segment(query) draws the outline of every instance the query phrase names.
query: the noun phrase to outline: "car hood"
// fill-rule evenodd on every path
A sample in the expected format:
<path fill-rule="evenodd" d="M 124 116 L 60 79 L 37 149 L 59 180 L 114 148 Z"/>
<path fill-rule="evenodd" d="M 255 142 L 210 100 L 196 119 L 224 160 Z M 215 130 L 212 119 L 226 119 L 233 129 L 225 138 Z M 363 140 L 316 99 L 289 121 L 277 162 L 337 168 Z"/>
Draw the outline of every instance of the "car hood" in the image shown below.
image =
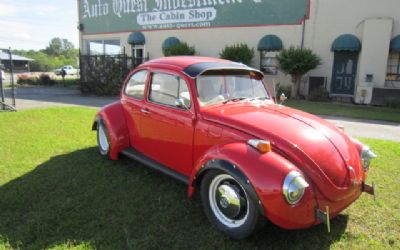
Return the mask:
<path fill-rule="evenodd" d="M 332 124 L 320 118 L 307 113 L 280 105 L 270 104 L 263 102 L 242 101 L 242 102 L 222 104 L 205 109 L 202 113 L 205 119 L 240 130 L 259 138 L 269 140 L 276 151 L 296 164 L 317 186 L 317 187 L 325 197 L 331 200 L 343 199 L 352 195 L 349 189 L 354 192 L 354 188 L 353 182 L 355 178 L 359 183 L 362 177 L 362 169 L 359 157 L 359 152 L 348 136 Z M 349 168 L 350 166 L 354 171 Z"/>

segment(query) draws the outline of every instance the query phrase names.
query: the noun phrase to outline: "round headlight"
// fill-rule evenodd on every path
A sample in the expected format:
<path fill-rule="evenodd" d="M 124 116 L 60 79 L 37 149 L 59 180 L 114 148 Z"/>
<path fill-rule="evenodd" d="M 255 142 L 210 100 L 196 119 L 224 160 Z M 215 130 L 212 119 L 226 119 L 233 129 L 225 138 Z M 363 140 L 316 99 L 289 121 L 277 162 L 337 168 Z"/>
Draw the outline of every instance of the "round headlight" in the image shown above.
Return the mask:
<path fill-rule="evenodd" d="M 287 202 L 292 205 L 297 204 L 303 196 L 304 194 L 305 188 L 309 186 L 309 185 L 305 180 L 303 176 L 298 172 L 293 170 L 286 176 L 284 181 L 283 188 L 283 193 Z"/>

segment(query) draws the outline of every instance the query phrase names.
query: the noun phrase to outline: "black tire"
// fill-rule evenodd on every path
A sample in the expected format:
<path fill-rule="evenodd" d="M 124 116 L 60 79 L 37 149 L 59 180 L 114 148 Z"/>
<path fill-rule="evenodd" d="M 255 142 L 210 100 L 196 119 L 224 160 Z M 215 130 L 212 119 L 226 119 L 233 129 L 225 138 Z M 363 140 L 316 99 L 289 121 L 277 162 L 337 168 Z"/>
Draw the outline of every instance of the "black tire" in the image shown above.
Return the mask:
<path fill-rule="evenodd" d="M 110 150 L 111 146 L 109 138 L 109 134 L 108 129 L 103 120 L 101 119 L 100 118 L 97 122 L 97 141 L 98 147 L 100 154 L 104 156 L 109 157 Z M 106 145 L 103 143 L 105 143 L 109 146 L 107 148 Z"/>
<path fill-rule="evenodd" d="M 261 228 L 265 221 L 265 219 L 258 210 L 255 202 L 247 193 L 241 184 L 228 173 L 218 170 L 211 170 L 206 173 L 201 182 L 200 192 L 204 211 L 210 222 L 218 229 L 226 234 L 231 238 L 235 240 L 240 240 L 249 236 Z M 235 191 L 237 195 L 240 195 L 240 209 L 229 201 L 227 206 L 225 201 L 221 201 L 225 198 L 221 198 L 220 190 L 221 185 L 231 187 Z M 237 215 L 229 217 L 223 211 L 227 212 L 231 206 L 235 207 L 234 214 L 239 211 Z M 214 191 L 214 187 L 222 177 L 222 180 L 218 188 L 219 195 Z M 209 193 L 213 193 L 215 199 L 210 197 Z M 246 203 L 241 199 L 245 197 Z M 228 201 L 232 199 L 224 199 Z M 220 196 L 219 201 L 217 197 Z M 225 205 L 225 208 L 221 207 Z M 217 200 L 220 202 L 215 202 Z"/>

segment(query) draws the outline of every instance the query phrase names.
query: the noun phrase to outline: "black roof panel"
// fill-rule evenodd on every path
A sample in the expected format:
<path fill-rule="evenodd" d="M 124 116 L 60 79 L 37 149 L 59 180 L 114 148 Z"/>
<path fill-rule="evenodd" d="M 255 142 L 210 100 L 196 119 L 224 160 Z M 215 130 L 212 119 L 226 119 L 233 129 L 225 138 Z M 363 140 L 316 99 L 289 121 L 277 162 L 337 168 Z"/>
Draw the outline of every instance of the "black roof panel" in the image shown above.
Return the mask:
<path fill-rule="evenodd" d="M 193 78 L 194 78 L 206 71 L 210 70 L 231 69 L 242 70 L 253 71 L 258 73 L 261 74 L 259 70 L 249 67 L 246 65 L 240 63 L 236 63 L 214 62 L 200 62 L 202 63 L 198 63 L 190 65 L 183 69 L 183 72 L 189 76 Z"/>

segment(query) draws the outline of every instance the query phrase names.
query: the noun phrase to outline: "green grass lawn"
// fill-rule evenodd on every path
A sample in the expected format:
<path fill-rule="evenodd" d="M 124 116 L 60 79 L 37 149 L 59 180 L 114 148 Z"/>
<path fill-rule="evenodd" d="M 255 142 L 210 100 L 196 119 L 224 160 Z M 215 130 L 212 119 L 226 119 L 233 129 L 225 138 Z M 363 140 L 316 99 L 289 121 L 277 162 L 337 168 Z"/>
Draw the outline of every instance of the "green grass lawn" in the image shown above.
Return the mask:
<path fill-rule="evenodd" d="M 400 109 L 389 108 L 385 107 L 379 107 L 358 105 L 348 104 L 340 104 L 328 102 L 313 102 L 307 101 L 287 100 L 284 105 L 302 110 L 313 114 L 322 115 L 330 115 L 366 119 L 387 121 L 396 122 L 400 122 Z"/>
<path fill-rule="evenodd" d="M 131 160 L 125 159 L 116 162 L 104 159 L 97 153 L 95 133 L 90 131 L 95 110 L 82 108 L 52 108 L 6 113 L 0 113 L 0 249 L 200 249 L 329 249 L 400 249 L 400 183 L 400 143 L 364 139 L 380 157 L 371 166 L 370 181 L 377 183 L 377 200 L 373 201 L 372 196 L 364 195 L 340 215 L 331 221 L 332 233 L 327 233 L 324 224 L 306 230 L 286 231 L 269 224 L 260 232 L 248 239 L 241 241 L 233 241 L 212 227 L 203 213 L 199 197 L 188 199 L 186 195 L 186 186 L 161 174 L 150 170 Z"/>

